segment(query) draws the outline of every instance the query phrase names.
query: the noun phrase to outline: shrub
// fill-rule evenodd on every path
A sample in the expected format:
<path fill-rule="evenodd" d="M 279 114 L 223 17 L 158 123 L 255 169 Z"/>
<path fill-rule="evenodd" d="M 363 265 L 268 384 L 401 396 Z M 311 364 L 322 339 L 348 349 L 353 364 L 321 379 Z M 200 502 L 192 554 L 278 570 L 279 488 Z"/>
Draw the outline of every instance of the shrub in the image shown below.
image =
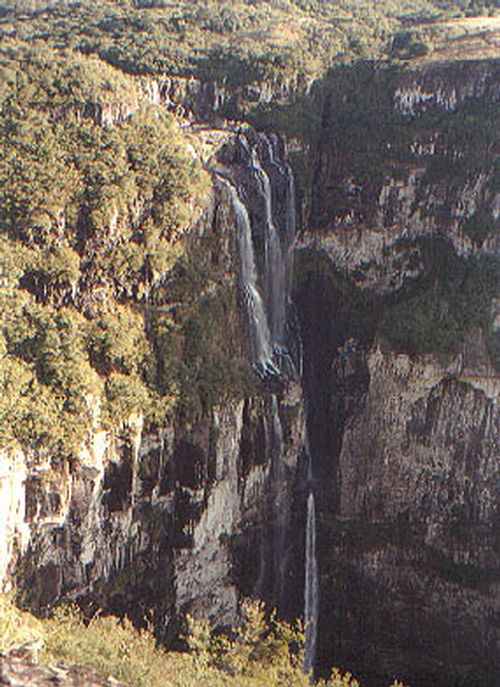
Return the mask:
<path fill-rule="evenodd" d="M 74 607 L 58 608 L 49 619 L 37 620 L 32 615 L 20 611 L 5 596 L 0 596 L 0 652 L 26 642 L 35 642 L 43 646 L 42 660 L 46 662 L 62 661 L 95 669 L 135 687 L 252 687 L 287 685 L 291 687 L 309 687 L 309 677 L 302 672 L 304 634 L 300 627 L 278 621 L 274 615 L 266 617 L 262 603 L 244 603 L 242 609 L 242 623 L 229 634 L 214 634 L 206 621 L 190 619 L 188 641 L 190 653 L 167 652 L 157 645 L 150 630 L 136 630 L 128 620 L 120 620 L 112 616 L 102 617 L 98 615 L 86 622 Z M 329 680 L 319 680 L 318 687 L 359 687 L 359 683 L 348 673 L 343 675 L 335 668 Z"/>
<path fill-rule="evenodd" d="M 400 294 L 400 301 L 389 306 L 384 310 L 378 330 L 385 335 L 396 349 L 411 353 L 439 353 L 452 354 L 457 353 L 467 331 L 474 326 L 482 326 L 487 332 L 491 324 L 491 303 L 498 290 L 500 267 L 498 259 L 491 257 L 467 260 L 456 255 L 451 244 L 439 239 L 423 239 L 418 242 L 424 263 L 424 274 L 410 294 Z"/>

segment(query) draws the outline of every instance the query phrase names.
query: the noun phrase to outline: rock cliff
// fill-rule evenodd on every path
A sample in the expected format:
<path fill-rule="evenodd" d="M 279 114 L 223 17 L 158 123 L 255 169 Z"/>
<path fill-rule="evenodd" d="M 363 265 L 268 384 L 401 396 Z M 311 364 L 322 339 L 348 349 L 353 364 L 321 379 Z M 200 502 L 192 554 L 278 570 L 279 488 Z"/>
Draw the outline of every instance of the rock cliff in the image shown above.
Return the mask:
<path fill-rule="evenodd" d="M 219 132 L 206 126 L 189 134 L 193 155 L 199 155 L 213 175 L 213 187 L 201 219 L 195 216 L 197 236 L 186 241 L 210 241 L 214 297 L 222 298 L 220 287 L 227 295 L 225 330 L 217 334 L 225 347 L 255 367 L 256 373 L 246 392 L 229 395 L 224 403 L 193 408 L 181 407 L 165 423 L 151 423 L 138 411 L 110 431 L 102 422 L 100 403 L 94 402 L 93 421 L 73 462 L 57 460 L 50 451 L 13 448 L 2 453 L 1 573 L 5 588 L 15 581 L 26 603 L 47 608 L 64 599 L 74 599 L 93 613 L 98 607 L 133 618 L 139 624 L 152 619 L 158 636 L 168 643 L 176 639 L 185 613 L 211 619 L 216 626 L 235 624 L 242 594 L 267 598 L 275 605 L 283 599 L 294 560 L 291 552 L 296 480 L 306 431 L 302 392 L 286 342 L 294 337 L 285 331 L 294 240 L 293 175 L 282 156 L 278 139 L 271 141 L 247 128 L 243 134 L 229 128 Z M 146 300 L 149 317 L 178 306 L 168 284 L 161 277 L 153 281 Z M 103 285 L 88 272 L 86 289 L 80 288 L 75 299 L 88 309 L 96 297 L 103 302 Z M 125 286 L 131 294 L 138 285 L 131 282 Z M 97 121 L 103 127 L 114 123 Z"/>
<path fill-rule="evenodd" d="M 500 200 L 498 183 L 498 63 L 432 66 L 417 72 L 368 66 L 335 69 L 316 89 L 293 83 L 269 85 L 254 93 L 183 79 L 134 80 L 134 85 L 154 104 L 176 113 L 192 154 L 211 176 L 203 208 L 194 210 L 191 230 L 184 238 L 200 268 L 214 271 L 208 287 L 193 291 L 206 308 L 207 329 L 193 316 L 179 364 L 188 376 L 191 362 L 200 394 L 157 423 L 133 412 L 112 431 L 101 423 L 98 402 L 75 460 L 60 460 L 46 449 L 6 448 L 0 455 L 0 576 L 7 587 L 15 580 L 27 602 L 44 607 L 73 598 L 91 611 L 101 608 L 132 617 L 139 624 L 152 619 L 158 636 L 169 644 L 177 640 L 185 613 L 208 617 L 218 626 L 236 622 L 241 596 L 260 596 L 290 617 L 303 613 L 305 531 L 315 522 L 319 599 L 316 667 L 319 674 L 337 663 L 358 673 L 376 687 L 395 675 L 421 687 L 467 684 L 494 687 L 499 679 L 499 555 L 498 551 L 499 463 L 498 375 L 494 364 L 498 335 L 498 231 Z M 61 295 L 83 311 L 98 308 L 107 290 L 132 295 L 144 310 L 146 330 L 159 313 L 177 314 L 178 281 L 196 279 L 186 270 L 165 276 L 152 268 L 123 281 L 99 273 L 100 238 L 85 233 L 86 217 L 79 217 L 79 239 L 88 264 L 87 278 Z M 304 88 L 318 113 L 305 146 L 223 119 L 245 99 L 265 104 L 294 94 Z M 225 384 L 223 367 L 232 356 L 245 364 L 250 381 L 211 403 L 211 387 Z M 135 93 L 130 102 L 80 112 L 104 128 L 126 120 L 141 97 Z M 219 366 L 203 367 L 197 346 L 214 321 Z M 176 346 L 175 340 L 155 337 L 156 376 L 163 381 L 161 345 Z M 294 265 L 296 209 L 303 222 Z M 290 152 L 300 179 L 299 194 L 285 149 Z M 223 303 L 218 316 L 210 309 L 212 301 Z M 152 210 L 136 206 L 136 219 Z M 108 235 L 124 219 L 107 224 Z"/>
<path fill-rule="evenodd" d="M 499 289 L 497 143 L 490 125 L 498 121 L 498 64 L 433 65 L 417 73 L 372 72 L 334 73 L 323 97 L 322 129 L 316 144 L 307 229 L 301 238 L 295 295 L 304 343 L 304 367 L 309 431 L 317 486 L 320 599 L 318 670 L 330 666 L 332 654 L 343 667 L 355 666 L 368 685 L 382 685 L 389 675 L 416 685 L 494 685 L 499 681 L 498 576 L 499 563 L 496 516 L 499 496 L 499 378 L 492 362 L 497 316 L 495 296 Z M 476 266 L 490 261 L 494 264 L 482 327 L 474 320 L 480 306 L 454 312 L 461 323 L 450 340 L 440 284 L 451 285 L 460 273 L 466 281 Z M 420 327 L 438 332 L 433 342 L 415 333 Z M 450 300 L 456 303 L 464 296 L 459 285 L 450 290 Z M 439 256 L 446 252 L 456 260 L 449 270 Z M 438 317 L 431 316 L 434 307 L 441 309 Z"/>

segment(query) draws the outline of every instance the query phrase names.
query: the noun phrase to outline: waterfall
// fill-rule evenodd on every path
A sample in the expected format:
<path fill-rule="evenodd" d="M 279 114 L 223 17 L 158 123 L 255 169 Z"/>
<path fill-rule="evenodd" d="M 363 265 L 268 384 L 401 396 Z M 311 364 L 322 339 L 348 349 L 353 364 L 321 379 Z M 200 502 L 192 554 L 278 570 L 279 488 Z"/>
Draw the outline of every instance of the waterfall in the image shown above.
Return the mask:
<path fill-rule="evenodd" d="M 304 593 L 305 652 L 303 669 L 307 675 L 313 670 L 316 649 L 319 609 L 319 580 L 316 545 L 316 522 L 315 501 L 313 485 L 313 464 L 307 432 L 303 448 L 306 461 L 306 482 L 308 493 L 306 511 L 305 546 L 304 566 L 305 570 Z"/>
<path fill-rule="evenodd" d="M 285 234 L 281 242 L 282 246 L 281 251 L 283 255 L 282 263 L 284 272 L 283 277 L 285 286 L 283 292 L 285 299 L 285 307 L 290 297 L 292 287 L 293 265 L 293 257 L 295 245 L 296 223 L 297 225 L 296 207 L 295 180 L 291 166 L 288 162 L 281 163 L 278 158 L 279 156 L 279 139 L 275 134 L 271 134 L 269 138 L 264 134 L 261 134 L 260 137 L 266 147 L 270 164 L 276 169 L 286 182 Z"/>
<path fill-rule="evenodd" d="M 249 319 L 255 370 L 263 377 L 274 375 L 299 381 L 300 375 L 292 355 L 299 353 L 297 362 L 300 369 L 300 343 L 297 327 L 286 319 L 292 320 L 291 292 L 296 220 L 295 180 L 291 166 L 281 157 L 278 137 L 270 138 L 263 134 L 251 139 L 240 133 L 238 140 L 241 147 L 240 161 L 247 169 L 240 171 L 239 179 L 247 180 L 250 171 L 249 187 L 236 186 L 226 178 L 218 175 L 228 192 L 235 217 L 240 266 L 240 285 Z M 272 601 L 279 607 L 283 599 L 286 567 L 286 536 L 289 489 L 283 451 L 283 430 L 280 419 L 278 397 L 272 393 L 264 418 L 266 462 L 271 466 L 273 483 L 272 510 L 272 557 L 269 562 L 272 566 Z M 314 497 L 311 489 L 307 503 L 306 553 L 305 566 L 305 599 L 306 645 L 304 670 L 309 672 L 313 664 L 316 640 L 318 605 L 318 580 L 316 559 Z M 253 236 L 262 237 L 263 253 L 263 274 L 258 282 Z M 242 198 L 252 196 L 256 191 L 261 200 L 256 211 L 250 214 Z M 308 475 L 308 485 L 312 485 L 312 475 Z M 273 202 L 279 202 L 279 207 L 273 207 Z M 262 285 L 262 296 L 258 285 Z"/>
<path fill-rule="evenodd" d="M 286 473 L 283 458 L 283 431 L 279 414 L 277 398 L 274 394 L 271 398 L 271 436 L 270 447 L 272 452 L 271 459 L 273 474 L 274 495 L 273 506 L 273 602 L 279 606 L 282 599 L 285 562 L 285 521 L 286 505 L 284 501 L 286 494 Z"/>
<path fill-rule="evenodd" d="M 285 328 L 287 320 L 287 307 L 290 301 L 292 264 L 296 225 L 295 214 L 295 183 L 291 166 L 277 160 L 275 149 L 277 139 L 272 143 L 266 135 L 260 134 L 257 143 L 251 145 L 245 135 L 241 134 L 238 138 L 246 157 L 258 190 L 263 200 L 264 220 L 262 231 L 264 252 L 263 298 L 258 290 L 251 222 L 248 211 L 235 186 L 225 177 L 218 175 L 229 191 L 236 218 L 240 263 L 240 280 L 242 293 L 250 323 L 255 369 L 263 377 L 282 374 L 297 378 L 290 354 L 285 345 Z M 285 235 L 282 242 L 273 217 L 273 201 L 271 181 L 259 154 L 259 141 L 263 145 L 267 155 L 268 164 L 276 169 L 286 186 Z"/>
<path fill-rule="evenodd" d="M 271 183 L 268 175 L 264 169 L 259 157 L 257 148 L 255 145 L 251 150 L 251 163 L 264 200 L 265 220 L 265 292 L 270 323 L 271 336 L 274 342 L 282 343 L 286 318 L 286 307 L 287 293 L 285 277 L 285 264 L 283 258 L 280 239 L 273 220 Z"/>
<path fill-rule="evenodd" d="M 319 594 L 318 571 L 316 552 L 316 530 L 315 501 L 312 489 L 308 494 L 307 503 L 306 537 L 305 552 L 305 579 L 304 602 L 305 644 L 304 671 L 307 675 L 312 670 L 314 662 L 316 646 L 319 603 Z"/>
<path fill-rule="evenodd" d="M 267 318 L 263 302 L 257 287 L 257 279 L 250 221 L 247 209 L 241 200 L 235 187 L 226 178 L 218 176 L 229 192 L 232 206 L 235 214 L 240 264 L 240 285 L 249 319 L 255 367 L 264 375 L 269 374 L 278 375 L 279 371 L 272 360 L 272 345 Z"/>
<path fill-rule="evenodd" d="M 291 166 L 287 162 L 286 166 L 287 182 L 287 204 L 286 225 L 287 229 L 285 262 L 286 278 L 286 284 L 287 292 L 290 294 L 292 290 L 293 268 L 293 263 L 295 244 L 295 237 L 297 224 L 296 211 L 296 203 L 295 180 Z"/>
<path fill-rule="evenodd" d="M 286 471 L 283 459 L 283 430 L 279 414 L 277 397 L 274 393 L 271 397 L 271 403 L 264 416 L 264 428 L 266 460 L 271 466 L 273 481 L 272 519 L 273 526 L 272 537 L 272 601 L 274 605 L 279 606 L 283 596 L 283 587 L 285 568 L 286 493 Z"/>
<path fill-rule="evenodd" d="M 295 179 L 291 165 L 282 159 L 279 138 L 275 135 L 259 134 L 259 140 L 264 150 L 264 158 L 258 154 L 258 146 L 250 147 L 247 141 L 243 144 L 250 160 L 259 189 L 264 199 L 266 214 L 266 225 L 264 234 L 266 242 L 266 283 L 267 293 L 271 294 L 267 306 L 274 315 L 271 328 L 275 354 L 279 360 L 281 370 L 285 375 L 299 382 L 300 376 L 300 346 L 293 320 L 294 309 L 291 299 L 296 228 L 297 224 L 296 207 Z M 280 193 L 278 194 L 281 202 L 282 230 L 278 232 L 273 220 L 272 191 L 269 174 L 264 171 L 263 158 L 269 170 L 274 170 L 273 178 L 278 178 Z"/>
<path fill-rule="evenodd" d="M 235 186 L 225 178 L 220 178 L 228 189 L 235 214 L 240 260 L 240 281 L 251 326 L 253 351 L 257 369 L 262 376 L 270 374 L 283 374 L 298 381 L 301 375 L 301 347 L 297 331 L 292 332 L 291 344 L 296 347 L 298 356 L 296 366 L 285 343 L 285 329 L 291 294 L 294 246 L 296 227 L 296 201 L 294 176 L 290 165 L 279 160 L 277 155 L 278 141 L 261 134 L 258 142 L 251 145 L 243 134 L 239 138 L 246 161 L 252 172 L 255 185 L 263 200 L 264 214 L 264 225 L 259 233 L 264 239 L 264 301 L 258 290 L 251 222 L 248 211 L 241 199 Z M 286 467 L 283 458 L 283 432 L 279 415 L 277 397 L 273 393 L 270 406 L 264 420 L 266 458 L 272 469 L 273 479 L 273 558 L 273 602 L 279 606 L 283 596 L 285 565 L 286 500 L 287 496 Z M 315 657 L 319 606 L 319 586 L 316 547 L 316 523 L 312 459 L 307 438 L 304 447 L 307 462 L 307 505 L 305 539 L 305 557 L 304 608 L 305 640 L 304 671 L 307 675 L 312 671 Z M 285 212 L 281 239 L 273 218 L 273 197 L 270 177 L 259 155 L 259 141 L 263 147 L 268 171 L 274 170 L 271 179 L 279 178 L 281 192 L 278 197 L 284 198 Z M 273 356 L 279 361 L 281 370 L 277 369 Z"/>

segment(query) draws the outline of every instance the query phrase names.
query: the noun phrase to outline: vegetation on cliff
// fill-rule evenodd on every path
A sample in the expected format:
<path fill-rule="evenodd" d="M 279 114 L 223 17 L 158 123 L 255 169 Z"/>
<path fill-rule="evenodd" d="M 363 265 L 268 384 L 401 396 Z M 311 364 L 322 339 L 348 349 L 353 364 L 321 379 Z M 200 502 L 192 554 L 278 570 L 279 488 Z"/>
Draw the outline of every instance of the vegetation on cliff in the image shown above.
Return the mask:
<path fill-rule="evenodd" d="M 298 90 L 334 64 L 360 58 L 402 58 L 414 43 L 397 34 L 404 28 L 464 11 L 460 3 L 405 2 L 401 0 L 376 5 L 347 0 L 340 2 L 127 2 L 74 3 L 18 0 L 6 4 L 0 15 L 0 71 L 0 263 L 2 275 L 0 437 L 3 443 L 14 438 L 32 447 L 48 447 L 57 457 L 77 454 L 87 427 L 97 420 L 115 428 L 138 409 L 158 420 L 176 403 L 191 413 L 200 413 L 215 401 L 248 385 L 245 366 L 221 332 L 225 321 L 235 333 L 238 328 L 236 298 L 202 244 L 185 240 L 203 212 L 210 187 L 208 176 L 194 159 L 175 120 L 160 107 L 147 104 L 135 75 L 194 76 L 229 86 L 257 82 L 293 82 Z M 321 138 L 319 156 L 332 153 L 354 175 L 367 179 L 406 157 L 415 126 L 440 126 L 447 145 L 465 145 L 466 153 L 444 169 L 452 185 L 471 164 L 477 172 L 490 162 L 496 129 L 494 113 L 470 110 L 434 122 L 431 115 L 413 127 L 394 114 L 386 86 L 391 72 L 376 78 L 372 67 L 341 67 L 330 73 L 320 92 L 324 118 L 315 98 L 254 111 L 255 118 L 315 144 Z M 478 245 L 498 227 L 478 213 L 464 222 L 464 230 Z M 430 344 L 416 346 L 402 331 L 416 327 L 394 309 L 385 321 L 397 319 L 395 343 L 426 351 Z M 442 172 L 437 158 L 427 169 L 428 181 Z M 467 4 L 468 11 L 488 11 L 488 3 Z M 427 327 L 429 319 L 424 293 L 421 309 Z M 464 324 L 456 318 L 451 329 Z"/>
<path fill-rule="evenodd" d="M 307 291 L 320 288 L 325 302 L 324 307 L 337 314 L 345 336 L 372 342 L 374 335 L 380 335 L 396 351 L 419 355 L 432 353 L 449 357 L 458 354 L 468 332 L 478 327 L 483 327 L 494 368 L 500 370 L 499 337 L 493 330 L 491 302 L 498 294 L 500 279 L 500 260 L 492 256 L 484 256 L 477 259 L 466 259 L 458 256 L 449 242 L 439 238 L 428 237 L 412 241 L 403 240 L 399 243 L 417 250 L 423 265 L 421 275 L 396 293 L 384 296 L 362 289 L 343 273 L 335 269 L 326 255 L 313 249 L 300 251 L 296 260 L 295 284 L 296 298 L 307 298 Z"/>
<path fill-rule="evenodd" d="M 189 653 L 167 652 L 156 646 L 153 635 L 148 630 L 138 631 L 127 621 L 122 621 L 110 616 L 97 616 L 86 623 L 74 608 L 60 608 L 50 619 L 40 620 L 25 612 L 21 612 L 4 597 L 0 597 L 0 653 L 22 644 L 42 647 L 44 663 L 63 661 L 95 669 L 105 675 L 111 675 L 133 687 L 231 687 L 271 687 L 281 685 L 292 687 L 308 687 L 310 678 L 302 672 L 304 635 L 299 626 L 278 622 L 274 616 L 266 619 L 262 604 L 244 603 L 242 624 L 229 635 L 216 635 L 211 633 L 207 622 L 190 619 L 187 639 Z M 342 675 L 336 668 L 329 679 L 317 682 L 318 687 L 359 687 L 359 683 L 348 673 Z M 404 687 L 396 682 L 392 687 Z"/>
<path fill-rule="evenodd" d="M 396 296 L 380 300 L 381 316 L 378 329 L 396 350 L 415 354 L 432 353 L 457 354 L 467 332 L 478 326 L 483 328 L 495 368 L 500 369 L 499 351 L 500 333 L 494 330 L 493 300 L 499 296 L 500 265 L 494 253 L 500 226 L 495 203 L 500 189 L 498 171 L 498 132 L 500 125 L 500 112 L 493 96 L 465 97 L 453 107 L 446 105 L 446 86 L 440 93 L 442 103 L 397 110 L 394 100 L 399 88 L 418 91 L 421 83 L 419 72 L 408 70 L 403 78 L 400 70 L 364 62 L 332 69 L 313 97 L 321 104 L 322 120 L 307 132 L 307 140 L 326 181 L 315 185 L 310 200 L 310 228 L 319 234 L 343 230 L 350 224 L 361 232 L 375 231 L 410 237 L 416 232 L 429 235 L 425 238 L 405 238 L 386 248 L 386 253 L 412 256 L 414 273 Z M 442 64 L 438 70 L 425 72 L 429 82 L 421 88 L 439 91 L 440 85 L 473 83 L 474 68 L 481 69 L 481 64 Z M 459 232 L 473 246 L 459 255 L 450 238 Z M 383 272 L 384 266 L 382 258 L 373 268 Z M 360 273 L 374 266 L 367 262 L 359 268 Z"/>
<path fill-rule="evenodd" d="M 203 245 L 188 245 L 187 236 L 202 216 L 211 188 L 209 178 L 195 159 L 172 116 L 143 100 L 133 81 L 97 59 L 68 52 L 63 55 L 39 44 L 34 48 L 7 41 L 0 50 L 0 66 L 3 75 L 0 108 L 0 266 L 2 278 L 0 435 L 2 443 L 15 439 L 31 447 L 49 448 L 54 456 L 75 456 L 91 422 L 101 421 L 118 431 L 121 423 L 139 409 L 157 420 L 176 403 L 196 412 L 240 383 L 242 374 L 233 350 L 229 355 L 215 323 L 222 318 L 235 320 L 236 302 L 223 295 L 215 307 L 210 297 L 201 297 L 220 277 Z M 160 281 L 169 285 L 168 298 L 160 298 Z M 207 235 L 205 243 L 218 240 Z"/>
<path fill-rule="evenodd" d="M 406 293 L 402 294 L 392 303 L 385 307 L 379 325 L 379 332 L 386 336 L 396 350 L 419 354 L 432 353 L 457 354 L 467 332 L 478 326 L 483 327 L 487 336 L 494 365 L 500 370 L 497 336 L 492 333 L 491 308 L 492 299 L 498 295 L 500 279 L 500 261 L 492 256 L 466 260 L 457 256 L 450 244 L 438 239 L 423 239 L 418 242 L 424 264 L 423 275 Z"/>

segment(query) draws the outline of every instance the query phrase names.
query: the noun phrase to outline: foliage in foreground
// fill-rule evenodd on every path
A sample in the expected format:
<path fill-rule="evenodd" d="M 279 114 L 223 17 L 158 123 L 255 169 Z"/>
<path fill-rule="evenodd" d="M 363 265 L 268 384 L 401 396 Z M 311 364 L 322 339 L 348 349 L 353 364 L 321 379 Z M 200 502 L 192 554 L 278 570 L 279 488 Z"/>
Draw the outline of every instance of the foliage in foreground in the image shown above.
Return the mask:
<path fill-rule="evenodd" d="M 6 651 L 23 643 L 42 644 L 44 662 L 64 661 L 94 669 L 137 687 L 221 687 L 235 685 L 239 687 L 309 687 L 309 678 L 302 673 L 304 634 L 299 627 L 280 622 L 273 616 L 266 620 L 262 603 L 243 603 L 243 623 L 230 635 L 216 635 L 211 632 L 207 621 L 190 620 L 188 642 L 190 651 L 186 653 L 168 652 L 157 646 L 151 633 L 147 630 L 137 631 L 128 620 L 96 616 L 87 624 L 74 608 L 59 609 L 50 619 L 40 620 L 14 606 L 8 598 L 0 596 L 0 651 Z M 336 668 L 328 680 L 319 680 L 320 687 L 359 687 L 359 683 L 348 673 L 342 675 Z M 397 682 L 392 687 L 404 687 Z"/>

